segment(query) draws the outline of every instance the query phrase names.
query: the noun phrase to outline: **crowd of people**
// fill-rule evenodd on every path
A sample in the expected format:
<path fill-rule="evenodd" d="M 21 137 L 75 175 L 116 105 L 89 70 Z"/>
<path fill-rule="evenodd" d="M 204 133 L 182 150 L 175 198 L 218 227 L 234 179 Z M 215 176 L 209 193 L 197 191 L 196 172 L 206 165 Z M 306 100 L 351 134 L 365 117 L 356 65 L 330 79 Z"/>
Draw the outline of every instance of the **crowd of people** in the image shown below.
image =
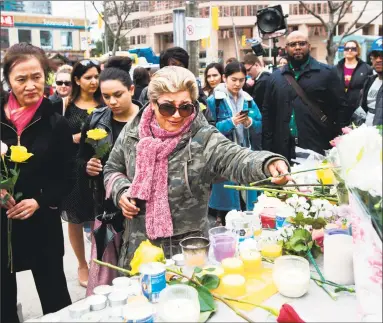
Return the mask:
<path fill-rule="evenodd" d="M 78 282 L 85 288 L 92 288 L 103 280 L 93 265 L 89 268 L 84 246 L 84 226 L 92 231 L 95 220 L 108 223 L 112 220 L 119 225 L 122 239 L 116 249 L 115 264 L 127 268 L 138 245 L 146 239 L 163 248 L 166 256 L 180 252 L 179 243 L 184 237 L 207 235 L 209 213 L 217 217 L 217 225 L 224 225 L 227 212 L 233 209 L 252 209 L 257 197 L 255 190 L 245 194 L 223 188 L 226 183 L 247 184 L 271 176 L 276 185 L 289 182 L 288 172 L 291 164 L 313 151 L 322 154 L 330 147 L 330 141 L 349 123 L 373 125 L 382 124 L 382 37 L 375 41 L 370 52 L 372 67 L 360 59 L 360 46 L 355 40 L 344 43 L 345 56 L 335 68 L 319 62 L 310 55 L 310 42 L 306 35 L 296 31 L 286 36 L 286 56 L 280 58 L 278 67 L 271 73 L 265 70 L 262 58 L 252 54 L 246 54 L 242 62 L 232 58 L 225 66 L 215 61 L 205 68 L 203 88 L 188 69 L 189 55 L 184 49 L 177 47 L 166 49 L 160 56 L 160 68 L 152 77 L 145 68 L 135 68 L 132 80 L 130 73 L 132 62 L 129 57 L 111 57 L 102 67 L 97 60 L 87 59 L 78 62 L 72 67 L 64 64 L 55 74 L 56 92 L 48 98 L 44 97 L 44 86 L 49 73 L 49 63 L 43 50 L 27 43 L 15 44 L 5 54 L 3 68 L 4 80 L 10 90 L 1 92 L 1 137 L 2 147 L 23 146 L 34 156 L 18 166 L 20 171 L 14 191 L 22 193 L 22 197 L 11 196 L 6 189 L 1 188 L 1 322 L 18 322 L 16 272 L 32 270 L 44 314 L 54 312 L 71 304 L 63 267 L 64 243 L 61 219 L 67 220 L 69 240 L 78 261 Z M 92 244 L 97 246 L 97 259 L 105 257 L 105 247 L 100 249 L 98 243 L 104 244 L 104 239 L 97 240 L 93 235 Z M 89 140 L 89 134 L 93 129 L 105 133 L 96 142 Z M 9 158 L 1 158 L 9 170 L 13 164 Z M 106 147 L 103 154 L 99 154 L 99 147 Z M 11 236 L 8 229 L 12 222 Z"/>

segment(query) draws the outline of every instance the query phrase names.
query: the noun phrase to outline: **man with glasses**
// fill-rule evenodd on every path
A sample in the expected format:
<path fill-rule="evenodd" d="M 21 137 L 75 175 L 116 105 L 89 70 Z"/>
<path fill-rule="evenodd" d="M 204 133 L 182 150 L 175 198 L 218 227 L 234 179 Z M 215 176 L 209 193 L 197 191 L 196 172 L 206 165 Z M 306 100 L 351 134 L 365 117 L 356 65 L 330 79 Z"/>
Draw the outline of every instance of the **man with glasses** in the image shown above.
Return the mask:
<path fill-rule="evenodd" d="M 304 150 L 310 150 L 324 155 L 324 150 L 331 148 L 329 142 L 337 135 L 341 127 L 345 125 L 344 111 L 347 107 L 343 91 L 336 73 L 336 69 L 325 64 L 320 63 L 310 55 L 311 46 L 306 35 L 298 31 L 294 31 L 287 36 L 285 48 L 288 60 L 288 64 L 272 73 L 269 80 L 262 111 L 263 127 L 263 148 L 285 156 L 289 160 L 296 160 L 296 158 L 306 158 L 309 152 Z M 296 151 L 305 151 L 300 156 Z"/>
<path fill-rule="evenodd" d="M 250 94 L 252 96 L 258 107 L 261 107 L 263 103 L 266 86 L 271 74 L 264 69 L 264 65 L 262 61 L 259 57 L 251 53 L 247 53 L 244 58 L 244 65 L 246 69 L 247 74 L 251 79 L 245 83 L 243 90 Z"/>
<path fill-rule="evenodd" d="M 353 118 L 354 123 L 359 124 L 365 122 L 367 126 L 378 125 L 382 125 L 383 121 L 383 96 L 382 92 L 383 76 L 383 46 L 382 44 L 383 40 L 382 36 L 374 41 L 371 47 L 370 57 L 373 68 L 376 74 L 369 77 L 365 83 L 361 95 L 360 107 L 355 112 Z"/>

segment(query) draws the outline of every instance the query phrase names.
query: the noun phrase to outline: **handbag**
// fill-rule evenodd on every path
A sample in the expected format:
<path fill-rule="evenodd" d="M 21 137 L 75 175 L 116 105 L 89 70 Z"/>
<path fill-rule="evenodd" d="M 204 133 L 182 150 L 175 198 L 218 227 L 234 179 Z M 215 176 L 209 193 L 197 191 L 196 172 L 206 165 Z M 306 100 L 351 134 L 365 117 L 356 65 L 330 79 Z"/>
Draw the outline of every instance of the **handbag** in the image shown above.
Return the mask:
<path fill-rule="evenodd" d="M 111 213 L 106 213 L 99 215 L 95 218 L 94 227 L 92 234 L 91 259 L 88 282 L 86 293 L 86 297 L 93 294 L 93 289 L 100 285 L 111 285 L 114 278 L 118 277 L 118 271 L 102 266 L 100 266 L 91 260 L 96 259 L 117 266 L 120 250 L 123 232 L 124 232 L 123 224 L 124 218 L 121 211 Z"/>
<path fill-rule="evenodd" d="M 307 95 L 302 88 L 296 81 L 294 77 L 290 74 L 285 73 L 284 76 L 289 84 L 290 85 L 292 86 L 296 93 L 308 107 L 311 114 L 323 124 L 327 127 L 332 128 L 334 128 L 336 123 L 332 120 L 325 114 L 324 113 L 317 103 L 313 102 Z"/>

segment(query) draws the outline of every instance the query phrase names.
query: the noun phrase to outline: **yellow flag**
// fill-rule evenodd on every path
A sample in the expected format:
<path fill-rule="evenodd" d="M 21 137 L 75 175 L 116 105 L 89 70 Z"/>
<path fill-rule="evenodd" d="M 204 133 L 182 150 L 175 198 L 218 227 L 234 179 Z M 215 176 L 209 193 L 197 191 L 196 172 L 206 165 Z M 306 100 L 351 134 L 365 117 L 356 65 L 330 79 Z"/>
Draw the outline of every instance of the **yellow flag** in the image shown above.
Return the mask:
<path fill-rule="evenodd" d="M 103 20 L 101 15 L 99 13 L 98 18 L 98 29 L 101 29 L 103 25 Z"/>
<path fill-rule="evenodd" d="M 212 28 L 215 30 L 219 30 L 219 8 L 217 7 L 211 7 L 211 12 Z"/>
<path fill-rule="evenodd" d="M 246 35 L 242 35 L 241 42 L 242 47 L 245 47 L 246 45 Z"/>
<path fill-rule="evenodd" d="M 201 44 L 202 48 L 205 48 L 210 47 L 210 37 L 206 38 L 201 40 Z"/>

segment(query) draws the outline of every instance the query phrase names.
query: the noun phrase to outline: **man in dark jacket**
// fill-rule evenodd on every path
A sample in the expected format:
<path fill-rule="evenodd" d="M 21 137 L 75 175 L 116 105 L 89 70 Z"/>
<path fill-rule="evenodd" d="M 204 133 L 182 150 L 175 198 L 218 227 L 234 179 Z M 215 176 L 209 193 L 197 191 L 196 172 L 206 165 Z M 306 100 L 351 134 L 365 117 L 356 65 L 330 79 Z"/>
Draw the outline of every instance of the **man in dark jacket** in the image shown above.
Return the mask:
<path fill-rule="evenodd" d="M 310 56 L 310 46 L 307 36 L 298 31 L 294 31 L 287 38 L 285 47 L 289 63 L 280 70 L 274 71 L 271 75 L 268 83 L 262 110 L 263 130 L 263 149 L 278 153 L 290 160 L 296 158 L 295 147 L 312 150 L 323 155 L 325 150 L 330 148 L 329 142 L 334 138 L 345 124 L 344 112 L 347 107 L 344 96 L 344 91 L 341 87 L 336 73 L 336 69 L 325 64 L 320 63 Z M 309 98 L 321 111 L 312 106 L 307 106 L 286 78 L 288 74 L 297 82 Z M 320 121 L 319 114 L 326 115 Z"/>
<path fill-rule="evenodd" d="M 262 61 L 254 54 L 250 53 L 245 55 L 244 60 L 244 65 L 247 71 L 247 75 L 251 77 L 252 87 L 248 81 L 243 89 L 252 96 L 258 107 L 262 107 L 263 102 L 267 83 L 270 77 L 270 73 L 264 70 L 264 65 Z"/>

